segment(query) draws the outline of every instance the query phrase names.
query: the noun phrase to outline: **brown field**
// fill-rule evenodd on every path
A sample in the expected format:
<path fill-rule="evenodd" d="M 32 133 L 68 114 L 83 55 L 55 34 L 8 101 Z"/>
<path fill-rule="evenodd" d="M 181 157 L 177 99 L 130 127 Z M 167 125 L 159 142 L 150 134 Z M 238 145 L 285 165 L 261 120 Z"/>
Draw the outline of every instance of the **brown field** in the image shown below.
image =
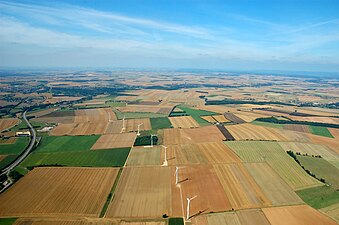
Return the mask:
<path fill-rule="evenodd" d="M 17 138 L 18 137 L 10 137 L 7 139 L 0 139 L 0 147 L 1 145 L 2 144 L 14 144 L 16 142 Z"/>
<path fill-rule="evenodd" d="M 131 133 L 111 134 L 105 134 L 100 137 L 91 148 L 93 150 L 103 149 L 122 148 L 132 147 L 134 143 L 136 137 L 136 133 L 131 132 Z"/>
<path fill-rule="evenodd" d="M 164 129 L 164 145 L 186 144 L 192 143 L 213 142 L 219 142 L 224 140 L 225 138 L 224 136 L 219 130 L 216 126 L 204 126 L 206 127 L 202 127 L 190 129 L 180 129 L 176 128 L 172 129 Z"/>
<path fill-rule="evenodd" d="M 106 134 L 117 133 L 121 133 L 123 124 L 122 120 L 116 120 L 118 121 L 109 122 L 104 133 Z"/>
<path fill-rule="evenodd" d="M 161 218 L 163 214 L 172 215 L 171 210 L 171 177 L 173 177 L 170 167 L 124 167 L 119 183 L 115 191 L 115 195 L 107 210 L 106 217 L 109 218 Z"/>
<path fill-rule="evenodd" d="M 338 154 L 339 154 L 339 150 L 338 145 L 339 147 L 339 141 L 338 139 L 325 137 L 311 134 L 307 134 L 307 135 L 309 138 L 311 143 L 322 145 L 324 145 L 330 147 L 330 149 Z"/>
<path fill-rule="evenodd" d="M 292 124 L 286 124 L 285 126 L 284 124 L 284 129 L 286 129 L 294 131 L 307 133 L 311 133 L 308 125 Z"/>
<path fill-rule="evenodd" d="M 196 218 L 192 219 L 193 225 L 270 225 L 270 224 L 267 219 L 263 213 L 260 209 L 252 209 L 248 210 L 243 210 L 235 212 L 218 213 L 201 216 L 199 216 Z"/>
<path fill-rule="evenodd" d="M 238 209 L 251 208 L 255 208 L 272 205 L 271 203 L 264 194 L 261 189 L 249 173 L 243 164 L 238 163 L 236 164 L 217 164 L 213 165 L 216 172 L 227 196 L 231 203 L 233 209 Z"/>
<path fill-rule="evenodd" d="M 94 217 L 99 216 L 101 210 L 111 189 L 119 169 L 113 168 L 86 168 L 45 167 L 34 169 L 26 175 L 0 196 L 0 216 L 4 217 L 33 216 L 63 215 L 66 216 L 83 216 Z"/>
<path fill-rule="evenodd" d="M 232 122 L 242 124 L 240 123 L 244 123 L 247 121 L 245 121 L 234 114 L 233 113 L 225 112 L 224 115 L 224 117 L 228 120 Z"/>
<path fill-rule="evenodd" d="M 254 179 L 267 197 L 272 203 L 272 205 L 280 205 L 297 204 L 301 204 L 302 200 L 298 196 L 280 176 L 266 163 L 246 163 L 245 166 Z"/>
<path fill-rule="evenodd" d="M 118 225 L 118 222 L 113 222 L 108 220 L 102 219 L 88 219 L 90 218 L 82 219 L 68 219 L 48 218 L 20 218 L 15 221 L 14 225 L 114 225 Z"/>
<path fill-rule="evenodd" d="M 0 162 L 5 158 L 8 156 L 6 155 L 0 155 Z"/>
<path fill-rule="evenodd" d="M 198 109 L 210 111 L 218 113 L 223 114 L 226 112 L 231 111 L 229 112 L 237 111 L 234 108 L 220 105 L 204 105 L 206 106 L 201 106 L 197 107 Z"/>
<path fill-rule="evenodd" d="M 122 221 L 118 224 L 121 225 L 166 225 L 166 222 L 164 221 L 155 221 L 139 222 L 130 222 Z"/>
<path fill-rule="evenodd" d="M 12 127 L 16 125 L 20 122 L 20 120 L 16 118 L 7 118 L 5 119 L 0 119 L 0 132 L 7 129 Z"/>
<path fill-rule="evenodd" d="M 335 139 L 339 139 L 339 129 L 335 128 L 328 128 L 328 129 L 332 135 Z"/>
<path fill-rule="evenodd" d="M 339 222 L 339 203 L 335 203 L 337 204 L 334 204 L 330 206 L 320 209 L 320 211 L 324 213 L 338 222 L 337 223 Z"/>
<path fill-rule="evenodd" d="M 231 122 L 227 119 L 226 119 L 224 115 L 214 115 L 216 116 L 212 116 L 217 122 L 222 123 Z"/>
<path fill-rule="evenodd" d="M 309 138 L 305 135 L 301 133 L 285 130 L 286 131 L 281 131 L 281 129 L 267 127 L 254 125 L 250 124 L 241 124 L 237 125 L 227 126 L 227 129 L 232 135 L 236 140 L 267 140 L 288 141 L 292 141 L 309 142 Z"/>
<path fill-rule="evenodd" d="M 108 123 L 107 122 L 103 123 L 99 123 L 90 122 L 86 123 L 79 123 L 61 124 L 59 125 L 51 131 L 51 135 L 57 136 L 70 135 L 85 135 L 100 134 L 104 134 L 108 125 Z"/>
<path fill-rule="evenodd" d="M 75 112 L 75 116 L 74 123 L 87 123 L 85 122 L 98 123 L 111 122 L 117 120 L 115 113 L 110 109 L 112 108 L 100 108 L 96 109 L 90 109 L 76 110 Z"/>
<path fill-rule="evenodd" d="M 267 116 L 261 114 L 250 112 L 242 111 L 238 111 L 233 114 L 242 120 L 246 122 L 251 122 L 256 119 L 258 118 L 267 117 Z"/>
<path fill-rule="evenodd" d="M 216 173 L 212 165 L 200 165 L 198 166 L 192 166 L 186 167 L 179 169 L 179 182 L 183 199 L 190 198 L 196 195 L 198 196 L 192 201 L 191 208 L 191 216 L 201 211 L 205 213 L 212 212 L 217 212 L 231 210 L 232 206 Z M 184 210 L 187 206 L 187 201 L 184 201 Z M 175 171 L 175 168 L 172 168 L 172 175 Z"/>
<path fill-rule="evenodd" d="M 265 215 L 268 219 L 271 225 L 287 225 L 285 224 L 292 225 L 333 225 L 337 224 L 335 221 L 327 217 L 321 213 L 307 205 L 299 205 L 297 206 L 290 206 L 282 207 L 266 208 L 262 209 Z"/>
<path fill-rule="evenodd" d="M 153 129 L 151 127 L 150 119 L 148 118 L 144 118 L 142 119 L 129 119 L 125 120 L 125 132 L 137 131 L 138 129 L 138 125 L 141 124 L 143 124 L 140 127 L 140 131 L 145 130 L 149 130 Z"/>
<path fill-rule="evenodd" d="M 169 119 L 174 128 L 192 128 L 199 127 L 199 124 L 190 116 L 181 116 L 177 117 L 169 117 Z"/>
<path fill-rule="evenodd" d="M 168 160 L 169 165 L 180 165 L 199 164 L 203 164 L 226 163 L 231 163 L 240 162 L 239 157 L 229 148 L 222 142 L 207 142 L 205 143 L 190 144 L 176 145 L 172 145 L 168 146 L 167 153 Z"/>
<path fill-rule="evenodd" d="M 164 114 L 168 115 L 171 111 L 174 108 L 170 106 L 151 105 L 145 105 L 141 104 L 139 105 L 128 105 L 124 107 L 117 107 L 117 109 L 121 112 L 147 112 Z M 155 102 L 153 103 L 158 103 L 159 105 L 159 102 Z"/>
<path fill-rule="evenodd" d="M 46 117 L 44 116 L 37 118 L 33 118 L 32 121 L 47 123 L 54 123 L 59 124 L 59 123 L 63 124 L 67 124 L 74 123 L 74 118 L 76 117 L 72 116 L 56 117 L 50 117 L 47 115 Z"/>
<path fill-rule="evenodd" d="M 135 166 L 154 165 L 162 165 L 164 156 L 163 157 L 164 154 L 161 146 L 153 146 L 153 148 L 135 147 L 133 147 L 127 161 L 126 165 L 129 166 Z"/>
<path fill-rule="evenodd" d="M 202 116 L 200 117 L 208 122 L 212 123 L 216 123 L 217 122 L 214 117 L 210 116 Z"/>

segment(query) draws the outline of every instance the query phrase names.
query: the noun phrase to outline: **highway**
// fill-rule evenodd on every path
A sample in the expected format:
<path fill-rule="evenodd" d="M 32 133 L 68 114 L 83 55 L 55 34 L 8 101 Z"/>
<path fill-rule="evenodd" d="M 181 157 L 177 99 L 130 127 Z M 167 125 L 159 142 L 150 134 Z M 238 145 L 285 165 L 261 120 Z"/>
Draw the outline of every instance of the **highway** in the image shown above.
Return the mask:
<path fill-rule="evenodd" d="M 24 120 L 27 124 L 30 130 L 31 136 L 30 134 L 31 139 L 29 145 L 19 157 L 9 165 L 3 169 L 1 171 L 0 175 L 6 174 L 8 178 L 8 181 L 4 188 L 1 191 L 0 189 L 0 193 L 2 192 L 10 186 L 13 182 L 9 177 L 9 175 L 10 171 L 18 165 L 28 156 L 32 149 L 36 141 L 36 132 L 33 127 L 29 122 L 26 117 L 26 112 L 27 114 L 28 108 L 22 115 L 22 116 Z"/>

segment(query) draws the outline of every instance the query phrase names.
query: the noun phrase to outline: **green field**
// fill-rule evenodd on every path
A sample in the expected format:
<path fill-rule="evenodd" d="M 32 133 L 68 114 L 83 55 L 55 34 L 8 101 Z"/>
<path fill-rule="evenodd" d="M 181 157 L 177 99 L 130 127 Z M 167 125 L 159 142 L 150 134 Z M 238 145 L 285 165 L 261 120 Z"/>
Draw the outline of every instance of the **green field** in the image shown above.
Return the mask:
<path fill-rule="evenodd" d="M 284 124 L 278 124 L 266 122 L 256 121 L 252 121 L 251 124 L 263 126 L 274 128 L 284 128 Z"/>
<path fill-rule="evenodd" d="M 19 166 L 26 167 L 31 167 L 45 165 L 75 166 L 87 166 L 100 167 L 119 166 L 123 166 L 129 154 L 130 148 L 121 148 L 123 149 L 103 150 L 93 150 L 83 151 L 65 152 L 35 153 L 30 154 Z"/>
<path fill-rule="evenodd" d="M 18 137 L 14 144 L 0 144 L 0 154 L 3 155 L 9 155 L 7 154 L 15 155 L 19 154 L 28 146 L 29 142 L 29 137 Z"/>
<path fill-rule="evenodd" d="M 0 225 L 10 225 L 14 224 L 14 222 L 18 219 L 16 218 L 0 218 Z"/>
<path fill-rule="evenodd" d="M 326 127 L 316 126 L 311 126 L 310 124 L 309 128 L 312 134 L 313 134 L 326 137 L 334 138 L 327 128 Z"/>
<path fill-rule="evenodd" d="M 217 113 L 204 110 L 199 110 L 182 106 L 176 106 L 179 108 L 184 111 L 201 125 L 203 126 L 210 125 L 210 123 L 205 120 L 199 117 L 203 116 L 216 115 L 217 115 Z"/>
<path fill-rule="evenodd" d="M 304 156 L 296 155 L 298 159 L 303 166 L 314 174 L 315 174 L 317 178 L 321 178 L 325 179 L 326 183 L 332 184 L 331 185 L 335 188 L 339 188 L 339 169 L 338 169 L 334 166 L 322 158 L 318 158 L 309 156 Z"/>
<path fill-rule="evenodd" d="M 111 107 L 125 107 L 126 106 L 126 102 L 118 102 L 112 101 L 108 101 L 104 104 Z"/>
<path fill-rule="evenodd" d="M 101 135 L 93 135 L 89 136 L 47 136 L 42 138 L 40 143 L 39 146 L 36 151 L 40 153 L 46 152 L 62 152 L 77 151 L 81 151 L 90 150 L 93 144 L 97 141 L 100 136 Z"/>
<path fill-rule="evenodd" d="M 335 204 L 339 202 L 339 192 L 330 187 L 324 186 L 320 186 L 322 187 L 318 187 L 306 189 L 299 191 L 296 192 L 305 202 L 314 208 L 318 209 L 326 207 Z"/>
<path fill-rule="evenodd" d="M 18 155 L 7 155 L 4 159 L 0 161 L 0 169 L 2 169 L 8 165 L 17 158 Z"/>
<path fill-rule="evenodd" d="M 229 142 L 223 142 L 232 149 L 243 161 L 248 162 L 262 162 L 266 161 L 289 185 L 292 189 L 297 190 L 304 188 L 312 187 L 321 185 L 321 183 L 306 173 L 282 148 L 277 142 L 259 141 L 243 141 Z"/>
<path fill-rule="evenodd" d="M 167 117 L 162 117 L 160 118 L 150 118 L 150 119 L 152 130 L 163 129 L 167 128 L 171 128 L 172 126 L 171 122 L 170 121 Z"/>
<path fill-rule="evenodd" d="M 169 221 L 169 225 L 184 225 L 184 223 L 183 218 L 170 218 Z"/>

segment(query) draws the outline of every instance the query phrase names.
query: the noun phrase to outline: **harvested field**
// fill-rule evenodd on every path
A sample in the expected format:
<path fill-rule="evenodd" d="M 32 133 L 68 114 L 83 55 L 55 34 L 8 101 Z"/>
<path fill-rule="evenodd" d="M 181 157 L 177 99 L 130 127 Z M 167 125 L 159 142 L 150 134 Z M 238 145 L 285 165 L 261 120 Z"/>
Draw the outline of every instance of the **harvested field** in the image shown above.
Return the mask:
<path fill-rule="evenodd" d="M 132 147 L 134 143 L 136 136 L 136 134 L 134 133 L 123 133 L 119 134 L 105 134 L 100 137 L 91 148 L 93 150 L 103 149 L 122 148 Z"/>
<path fill-rule="evenodd" d="M 205 120 L 210 123 L 216 123 L 217 122 L 213 116 L 202 116 L 201 118 Z"/>
<path fill-rule="evenodd" d="M 227 129 L 232 135 L 236 140 L 269 140 L 286 141 L 290 141 L 309 142 L 309 138 L 305 135 L 301 133 L 297 132 L 289 131 L 287 130 L 283 131 L 280 129 L 273 128 L 260 126 L 249 124 L 241 124 L 239 125 L 235 125 L 227 126 Z"/>
<path fill-rule="evenodd" d="M 123 124 L 122 120 L 116 120 L 118 121 L 109 122 L 106 128 L 105 133 L 106 134 L 117 133 L 121 133 L 123 125 Z"/>
<path fill-rule="evenodd" d="M 285 124 L 284 127 L 284 129 L 286 129 L 294 131 L 307 133 L 311 133 L 308 125 L 292 124 Z"/>
<path fill-rule="evenodd" d="M 242 111 L 238 111 L 233 113 L 235 117 L 237 117 L 242 120 L 246 122 L 251 122 L 258 118 L 267 117 L 267 116 L 261 114 L 250 112 Z"/>
<path fill-rule="evenodd" d="M 162 108 L 158 106 L 153 106 L 137 105 L 128 105 L 124 107 L 117 107 L 117 108 L 119 111 L 124 113 L 129 112 L 149 112 L 156 113 Z"/>
<path fill-rule="evenodd" d="M 190 144 L 174 145 L 169 145 L 167 151 L 169 162 L 168 160 L 169 165 L 180 165 L 201 164 L 205 164 L 226 163 L 230 163 L 241 162 L 237 155 L 233 153 L 233 151 L 221 142 L 207 142 L 205 143 Z"/>
<path fill-rule="evenodd" d="M 338 222 L 337 223 L 339 222 L 339 203 L 335 204 L 334 204 L 330 206 L 320 209 L 320 211 L 324 213 Z"/>
<path fill-rule="evenodd" d="M 328 129 L 332 135 L 335 139 L 339 139 L 339 129 L 335 128 L 328 128 Z"/>
<path fill-rule="evenodd" d="M 293 120 L 300 121 L 314 122 L 323 123 L 335 124 L 339 124 L 339 118 L 329 117 L 307 117 L 293 116 L 289 116 L 287 117 Z"/>
<path fill-rule="evenodd" d="M 222 123 L 231 122 L 227 119 L 226 119 L 224 115 L 214 115 L 216 116 L 212 116 L 217 122 Z"/>
<path fill-rule="evenodd" d="M 252 209 L 250 210 L 243 210 L 235 212 L 218 213 L 206 215 L 207 216 L 200 216 L 196 218 L 192 219 L 194 225 L 248 225 L 270 225 L 270 224 L 263 213 L 260 209 Z"/>
<path fill-rule="evenodd" d="M 192 128 L 199 127 L 199 124 L 190 116 L 182 116 L 178 117 L 169 117 L 169 119 L 174 128 Z"/>
<path fill-rule="evenodd" d="M 339 140 L 334 138 L 330 138 L 316 135 L 308 134 L 307 135 L 310 140 L 310 142 L 315 144 L 324 145 L 330 148 L 330 149 L 338 154 L 339 154 L 339 147 L 338 149 L 339 144 Z"/>
<path fill-rule="evenodd" d="M 272 203 L 272 205 L 282 205 L 299 204 L 304 203 L 298 196 L 280 176 L 266 163 L 246 163 L 245 166 L 259 186 L 260 186 L 262 190 L 267 197 Z"/>
<path fill-rule="evenodd" d="M 154 221 L 138 222 L 130 222 L 122 221 L 118 224 L 121 225 L 166 225 L 166 222 L 164 221 Z"/>
<path fill-rule="evenodd" d="M 112 224 L 112 221 L 107 220 L 103 219 L 88 219 L 90 218 L 82 219 L 66 219 L 46 218 L 18 218 L 14 224 L 15 225 L 112 225 L 116 225 L 119 223 L 114 223 Z"/>
<path fill-rule="evenodd" d="M 161 218 L 163 214 L 171 215 L 171 177 L 173 177 L 170 167 L 125 167 L 122 172 L 118 186 L 117 186 L 113 200 L 110 204 L 106 216 L 108 218 Z"/>
<path fill-rule="evenodd" d="M 187 197 L 192 197 L 196 195 L 199 196 L 193 200 L 195 202 L 191 206 L 191 216 L 201 211 L 205 213 L 212 212 L 217 212 L 231 210 L 232 207 L 229 199 L 226 194 L 222 185 L 212 165 L 198 166 L 193 166 L 181 168 L 179 171 L 179 179 L 181 190 L 183 200 Z M 184 208 L 186 209 L 187 205 L 187 201 L 184 201 Z M 172 168 L 172 175 L 175 172 L 175 168 Z"/>
<path fill-rule="evenodd" d="M 5 119 L 0 119 L 0 132 L 7 129 L 12 127 L 18 124 L 19 124 L 20 120 L 16 118 L 7 118 Z"/>
<path fill-rule="evenodd" d="M 37 118 L 33 118 L 32 121 L 37 122 L 49 123 L 53 123 L 60 124 L 58 123 L 67 124 L 74 123 L 74 118 L 76 117 L 72 116 L 58 117 L 45 117 L 44 116 Z"/>
<path fill-rule="evenodd" d="M 0 216 L 4 217 L 35 216 L 46 216 L 50 215 L 59 216 L 85 216 L 92 217 L 99 216 L 101 210 L 111 189 L 119 169 L 111 168 L 54 168 L 46 167 L 44 168 L 36 168 L 16 183 L 13 186 L 0 196 Z"/>
<path fill-rule="evenodd" d="M 57 110 L 59 111 L 54 110 L 52 111 L 48 114 L 46 114 L 39 117 L 74 117 L 75 115 L 75 111 L 73 110 Z"/>
<path fill-rule="evenodd" d="M 320 186 L 321 184 L 319 181 L 310 176 L 282 149 L 278 143 L 274 142 L 245 141 L 240 142 L 225 142 L 243 161 L 248 162 L 262 162 L 266 161 L 284 180 L 293 190 L 303 189 L 309 187 Z"/>
<path fill-rule="evenodd" d="M 224 115 L 225 118 L 230 121 L 238 124 L 244 123 L 246 122 L 242 119 L 238 117 L 232 113 L 225 112 Z"/>
<path fill-rule="evenodd" d="M 248 172 L 244 165 L 239 163 L 234 164 L 217 164 L 213 165 L 215 171 L 225 191 L 227 196 L 231 203 L 232 208 L 236 209 L 255 208 L 267 206 L 271 205 L 271 202 L 267 198 L 255 181 Z"/>
<path fill-rule="evenodd" d="M 285 224 L 294 225 L 303 225 L 301 224 L 310 225 L 333 225 L 337 224 L 335 221 L 327 217 L 321 213 L 307 205 L 300 205 L 296 206 L 290 206 L 282 207 L 266 208 L 262 209 L 265 215 L 271 224 L 272 225 L 287 225 Z"/>
<path fill-rule="evenodd" d="M 152 130 L 151 123 L 149 118 L 145 118 L 143 119 L 131 119 L 125 120 L 125 132 L 137 131 L 138 129 L 138 125 L 141 124 L 143 124 L 140 127 L 140 131 L 145 130 Z"/>
<path fill-rule="evenodd" d="M 7 139 L 0 139 L 0 148 L 2 145 L 9 144 L 13 144 L 17 141 L 17 137 L 11 137 Z"/>
<path fill-rule="evenodd" d="M 299 153 L 303 154 L 307 154 L 311 156 L 313 155 L 317 156 L 319 155 L 323 158 L 329 161 L 338 160 L 339 160 L 339 155 L 326 146 L 314 144 L 307 143 L 291 142 L 279 142 L 279 145 L 286 151 L 292 151 L 295 153 L 299 152 Z"/>
<path fill-rule="evenodd" d="M 163 161 L 160 159 L 164 158 L 162 151 L 163 151 L 161 146 L 154 146 L 153 148 L 135 147 L 133 147 L 130 154 L 126 165 L 129 166 L 135 166 L 154 165 L 162 165 Z"/>
<path fill-rule="evenodd" d="M 206 127 L 202 127 L 191 129 L 180 129 L 176 128 L 172 129 L 164 129 L 164 140 L 163 144 L 165 145 L 186 144 L 192 143 L 213 142 L 217 142 L 222 141 L 226 138 L 224 136 L 219 130 L 216 126 L 204 126 Z"/>
<path fill-rule="evenodd" d="M 95 123 L 100 123 L 111 122 L 117 120 L 115 113 L 110 109 L 112 108 L 99 108 L 97 109 L 92 109 L 76 110 L 75 112 L 75 116 L 74 123 L 84 123 L 88 122 Z"/>
<path fill-rule="evenodd" d="M 51 131 L 51 135 L 57 136 L 72 135 L 84 135 L 103 134 L 106 130 L 108 124 L 107 122 L 103 123 L 88 122 L 84 123 L 79 123 L 61 124 L 59 125 Z"/>

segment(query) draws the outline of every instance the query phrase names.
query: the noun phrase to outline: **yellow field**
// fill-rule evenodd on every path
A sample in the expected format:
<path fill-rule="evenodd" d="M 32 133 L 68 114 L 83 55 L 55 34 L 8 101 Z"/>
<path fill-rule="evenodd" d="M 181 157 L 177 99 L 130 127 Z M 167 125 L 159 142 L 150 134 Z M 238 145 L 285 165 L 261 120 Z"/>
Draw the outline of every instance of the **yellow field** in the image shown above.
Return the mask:
<path fill-rule="evenodd" d="M 224 115 L 214 115 L 216 116 L 212 116 L 217 122 L 222 123 L 231 122 L 227 119 L 226 119 Z"/>
<path fill-rule="evenodd" d="M 26 175 L 0 196 L 0 217 L 7 217 L 40 216 L 83 216 L 94 217 L 99 215 L 113 184 L 119 169 L 115 168 L 88 168 L 56 167 L 43 167 L 34 169 Z"/>
<path fill-rule="evenodd" d="M 131 132 L 131 133 L 111 134 L 105 134 L 100 137 L 91 148 L 93 150 L 103 149 L 122 148 L 132 147 L 134 143 L 136 137 L 136 133 Z"/>
<path fill-rule="evenodd" d="M 169 117 L 169 119 L 174 128 L 192 128 L 199 127 L 199 124 L 190 116 L 181 116 L 177 117 Z"/>

